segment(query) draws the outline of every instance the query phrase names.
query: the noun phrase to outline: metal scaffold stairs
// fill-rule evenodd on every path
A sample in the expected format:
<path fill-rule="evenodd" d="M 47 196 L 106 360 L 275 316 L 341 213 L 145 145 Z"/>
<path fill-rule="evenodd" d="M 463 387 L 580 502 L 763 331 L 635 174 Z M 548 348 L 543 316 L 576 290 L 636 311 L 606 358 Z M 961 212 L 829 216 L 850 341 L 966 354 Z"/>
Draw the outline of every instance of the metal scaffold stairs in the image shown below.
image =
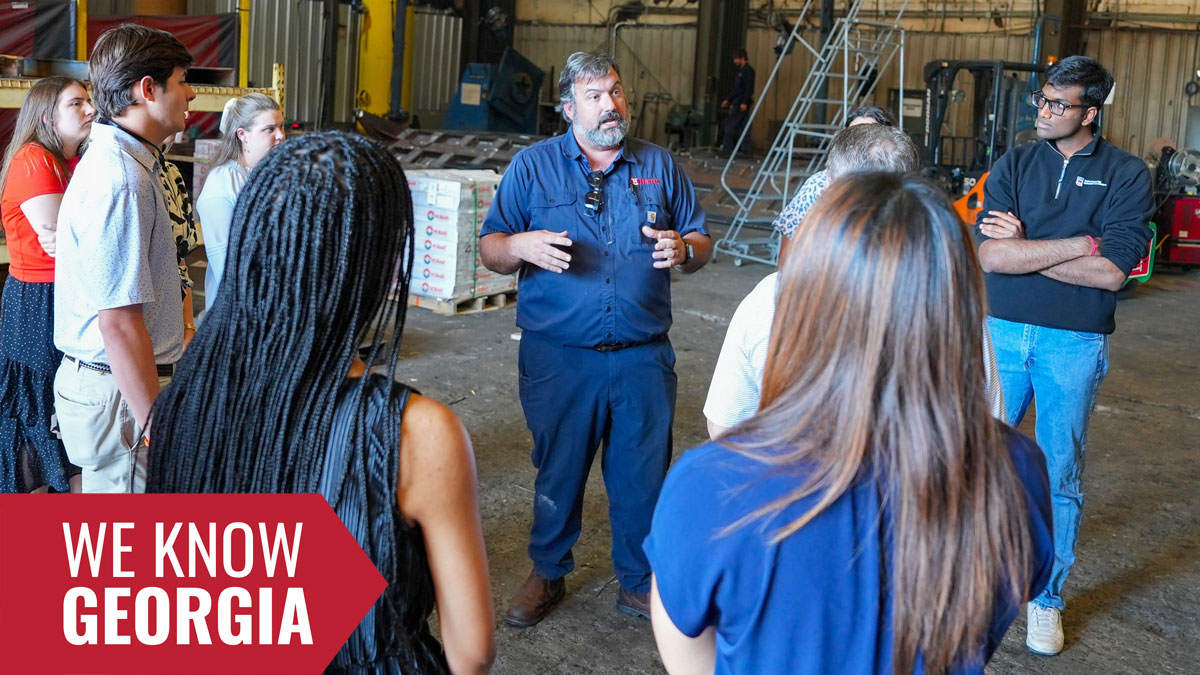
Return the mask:
<path fill-rule="evenodd" d="M 846 113 L 872 100 L 878 80 L 898 55 L 900 102 L 903 98 L 904 48 L 905 34 L 899 23 L 909 1 L 905 1 L 895 13 L 871 22 L 859 17 L 865 0 L 852 0 L 844 15 L 837 18 L 826 40 L 817 48 L 803 37 L 809 10 L 818 0 L 806 1 L 721 175 L 721 186 L 738 208 L 725 235 L 717 242 L 714 254 L 729 254 L 739 266 L 745 259 L 772 265 L 777 263 L 780 235 L 770 225 L 805 179 L 822 169 L 831 138 L 844 125 Z M 734 158 L 742 147 L 773 86 L 778 86 L 780 67 L 796 45 L 812 54 L 815 59 L 774 140 L 757 168 L 749 189 L 743 193 L 731 188 L 727 178 L 735 169 Z M 820 119 L 819 110 L 827 107 L 827 117 Z"/>

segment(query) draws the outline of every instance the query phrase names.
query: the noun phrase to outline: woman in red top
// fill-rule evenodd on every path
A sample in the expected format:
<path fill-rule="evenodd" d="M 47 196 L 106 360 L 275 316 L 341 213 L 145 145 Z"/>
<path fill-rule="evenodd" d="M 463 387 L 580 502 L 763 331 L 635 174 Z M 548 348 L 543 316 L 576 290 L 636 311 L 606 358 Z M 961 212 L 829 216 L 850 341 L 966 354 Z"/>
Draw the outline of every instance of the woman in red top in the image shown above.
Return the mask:
<path fill-rule="evenodd" d="M 58 211 L 71 169 L 90 130 L 95 111 L 83 83 L 67 77 L 47 77 L 32 85 L 19 114 L 14 134 L 0 167 L 0 212 L 10 258 L 9 275 L 4 284 L 0 318 L 0 492 L 30 492 L 49 488 L 59 491 L 71 490 L 70 478 L 80 472 L 70 464 L 52 426 L 54 372 L 63 356 L 53 345 L 53 304 L 55 235 Z"/>

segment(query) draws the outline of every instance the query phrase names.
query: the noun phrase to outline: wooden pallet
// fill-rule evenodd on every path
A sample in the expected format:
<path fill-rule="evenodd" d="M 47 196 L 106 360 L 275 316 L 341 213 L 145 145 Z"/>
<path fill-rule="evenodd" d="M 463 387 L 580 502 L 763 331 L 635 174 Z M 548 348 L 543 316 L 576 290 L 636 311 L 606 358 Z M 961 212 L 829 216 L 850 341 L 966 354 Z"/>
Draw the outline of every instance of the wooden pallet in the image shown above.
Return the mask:
<path fill-rule="evenodd" d="M 410 294 L 408 298 L 408 305 L 426 308 L 437 314 L 449 316 L 470 314 L 498 309 L 515 304 L 517 294 L 515 290 L 483 296 L 461 299 L 436 299 Z"/>

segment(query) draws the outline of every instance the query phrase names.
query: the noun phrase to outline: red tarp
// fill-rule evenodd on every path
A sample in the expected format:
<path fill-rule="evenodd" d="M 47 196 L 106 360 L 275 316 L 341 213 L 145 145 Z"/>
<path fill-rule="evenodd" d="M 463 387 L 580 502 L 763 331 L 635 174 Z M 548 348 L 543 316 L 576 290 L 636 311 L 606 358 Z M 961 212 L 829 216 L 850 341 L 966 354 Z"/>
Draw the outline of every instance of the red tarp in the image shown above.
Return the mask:
<path fill-rule="evenodd" d="M 88 18 L 88 44 L 92 46 L 104 31 L 124 23 L 135 23 L 167 31 L 176 36 L 188 49 L 195 59 L 194 66 L 230 68 L 237 70 L 239 24 L 235 13 L 204 16 L 147 16 L 104 18 Z M 215 137 L 218 133 L 219 113 L 199 113 L 188 116 L 188 135 L 194 134 L 198 137 Z"/>
<path fill-rule="evenodd" d="M 0 0 L 0 54 L 51 59 L 74 59 L 75 55 L 73 0 Z M 138 23 L 171 32 L 183 42 L 196 60 L 195 65 L 205 67 L 237 68 L 239 28 L 236 13 L 205 16 L 156 16 L 88 18 L 88 44 L 92 45 L 105 30 L 127 22 Z M 188 132 L 203 137 L 217 136 L 219 113 L 200 113 L 188 117 Z M 6 148 L 15 125 L 17 111 L 0 109 L 0 154 Z"/>
<path fill-rule="evenodd" d="M 51 59 L 74 59 L 74 25 L 73 0 L 0 0 L 0 54 Z M 0 155 L 7 146 L 14 129 L 18 111 L 14 109 L 0 109 Z"/>

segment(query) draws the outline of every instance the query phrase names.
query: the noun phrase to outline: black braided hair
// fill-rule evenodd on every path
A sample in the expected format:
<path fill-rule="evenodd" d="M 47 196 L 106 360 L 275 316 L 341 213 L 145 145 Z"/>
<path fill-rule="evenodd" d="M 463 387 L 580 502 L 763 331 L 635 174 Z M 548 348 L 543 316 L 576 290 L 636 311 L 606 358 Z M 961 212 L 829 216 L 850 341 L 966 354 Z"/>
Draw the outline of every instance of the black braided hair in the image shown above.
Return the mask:
<path fill-rule="evenodd" d="M 223 290 L 182 359 L 172 382 L 159 396 L 152 410 L 149 492 L 316 492 L 324 463 L 339 386 L 344 383 L 359 345 L 370 336 L 369 364 L 385 358 L 389 382 L 393 377 L 403 328 L 413 249 L 411 193 L 400 165 L 382 145 L 357 135 L 332 132 L 297 136 L 274 149 L 250 175 L 236 202 L 230 236 L 229 259 Z M 364 376 L 353 394 L 356 414 L 350 443 L 364 443 Z M 388 416 L 384 441 L 398 448 L 400 419 Z"/>

